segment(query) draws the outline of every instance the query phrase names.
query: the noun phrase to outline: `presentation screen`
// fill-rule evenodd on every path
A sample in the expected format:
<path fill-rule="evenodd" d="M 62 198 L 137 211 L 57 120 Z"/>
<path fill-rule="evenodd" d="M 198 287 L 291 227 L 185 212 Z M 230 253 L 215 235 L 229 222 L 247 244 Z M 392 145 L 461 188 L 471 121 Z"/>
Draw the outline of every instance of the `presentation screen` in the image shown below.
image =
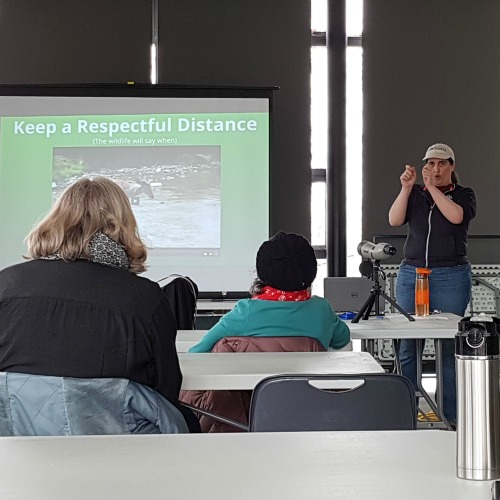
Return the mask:
<path fill-rule="evenodd" d="M 68 186 L 84 177 L 104 176 L 113 180 L 126 192 L 138 222 L 140 235 L 149 250 L 147 278 L 157 281 L 172 274 L 187 275 L 195 281 L 201 291 L 247 291 L 255 275 L 255 255 L 260 244 L 269 237 L 269 196 L 270 130 L 272 89 L 141 86 L 0 86 L 0 233 L 2 237 L 0 268 L 20 262 L 26 254 L 25 236 L 50 208 Z"/>

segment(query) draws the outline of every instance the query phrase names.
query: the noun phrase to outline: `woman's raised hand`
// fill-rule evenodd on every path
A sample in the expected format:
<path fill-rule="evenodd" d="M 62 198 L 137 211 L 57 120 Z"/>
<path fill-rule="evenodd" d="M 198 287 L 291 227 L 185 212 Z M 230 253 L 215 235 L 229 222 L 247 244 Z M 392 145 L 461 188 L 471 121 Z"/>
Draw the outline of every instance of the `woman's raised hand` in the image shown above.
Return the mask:
<path fill-rule="evenodd" d="M 408 164 L 405 166 L 405 170 L 403 173 L 400 177 L 401 184 L 403 188 L 410 188 L 415 184 L 417 177 L 416 171 L 414 167 Z"/>

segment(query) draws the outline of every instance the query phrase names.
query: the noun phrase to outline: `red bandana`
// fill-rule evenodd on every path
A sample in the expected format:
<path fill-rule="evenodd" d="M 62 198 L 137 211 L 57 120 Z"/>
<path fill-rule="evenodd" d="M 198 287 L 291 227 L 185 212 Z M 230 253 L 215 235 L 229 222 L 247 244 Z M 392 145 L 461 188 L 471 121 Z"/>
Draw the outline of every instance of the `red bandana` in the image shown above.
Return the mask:
<path fill-rule="evenodd" d="M 441 192 L 446 193 L 446 192 L 454 189 L 455 185 L 452 183 L 446 186 L 438 187 L 438 188 Z"/>
<path fill-rule="evenodd" d="M 293 291 L 282 291 L 274 288 L 270 286 L 265 286 L 262 290 L 261 294 L 253 296 L 252 298 L 255 299 L 275 301 L 305 301 L 311 298 L 311 293 L 309 290 Z"/>

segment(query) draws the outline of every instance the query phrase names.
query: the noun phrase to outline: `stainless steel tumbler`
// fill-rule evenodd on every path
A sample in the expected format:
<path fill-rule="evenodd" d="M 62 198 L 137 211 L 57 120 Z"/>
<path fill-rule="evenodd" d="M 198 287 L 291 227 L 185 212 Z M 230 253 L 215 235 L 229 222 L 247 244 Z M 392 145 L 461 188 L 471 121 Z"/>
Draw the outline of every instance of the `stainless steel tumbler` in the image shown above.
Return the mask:
<path fill-rule="evenodd" d="M 459 323 L 455 341 L 457 399 L 457 476 L 462 479 L 481 480 L 491 480 L 500 478 L 500 323 L 500 319 L 482 314 L 478 316 L 463 318 Z"/>

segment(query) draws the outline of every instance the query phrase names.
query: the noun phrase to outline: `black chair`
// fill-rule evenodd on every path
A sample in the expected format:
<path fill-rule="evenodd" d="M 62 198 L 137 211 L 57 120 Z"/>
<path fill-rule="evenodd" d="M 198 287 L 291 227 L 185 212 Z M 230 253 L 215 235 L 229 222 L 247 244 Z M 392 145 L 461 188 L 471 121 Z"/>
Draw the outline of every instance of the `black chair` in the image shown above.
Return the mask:
<path fill-rule="evenodd" d="M 394 374 L 367 374 L 362 375 L 278 375 L 264 379 L 257 384 L 252 395 L 249 418 L 249 426 L 185 403 L 182 403 L 195 412 L 209 417 L 221 423 L 233 426 L 241 430 L 255 432 L 315 431 L 416 430 L 416 405 L 413 386 L 405 376 Z"/>
<path fill-rule="evenodd" d="M 414 389 L 410 381 L 404 376 L 393 374 L 369 374 L 365 375 L 285 375 L 269 377 L 261 381 L 254 389 L 250 409 L 249 430 L 255 432 L 296 431 L 405 430 L 416 430 L 416 411 Z"/>
<path fill-rule="evenodd" d="M 166 284 L 161 287 L 169 302 L 177 324 L 177 329 L 182 330 L 188 330 L 195 329 L 195 323 L 197 308 L 198 287 L 194 281 L 189 277 L 176 274 L 172 274 L 159 281 L 159 283 L 165 280 L 169 280 Z"/>

